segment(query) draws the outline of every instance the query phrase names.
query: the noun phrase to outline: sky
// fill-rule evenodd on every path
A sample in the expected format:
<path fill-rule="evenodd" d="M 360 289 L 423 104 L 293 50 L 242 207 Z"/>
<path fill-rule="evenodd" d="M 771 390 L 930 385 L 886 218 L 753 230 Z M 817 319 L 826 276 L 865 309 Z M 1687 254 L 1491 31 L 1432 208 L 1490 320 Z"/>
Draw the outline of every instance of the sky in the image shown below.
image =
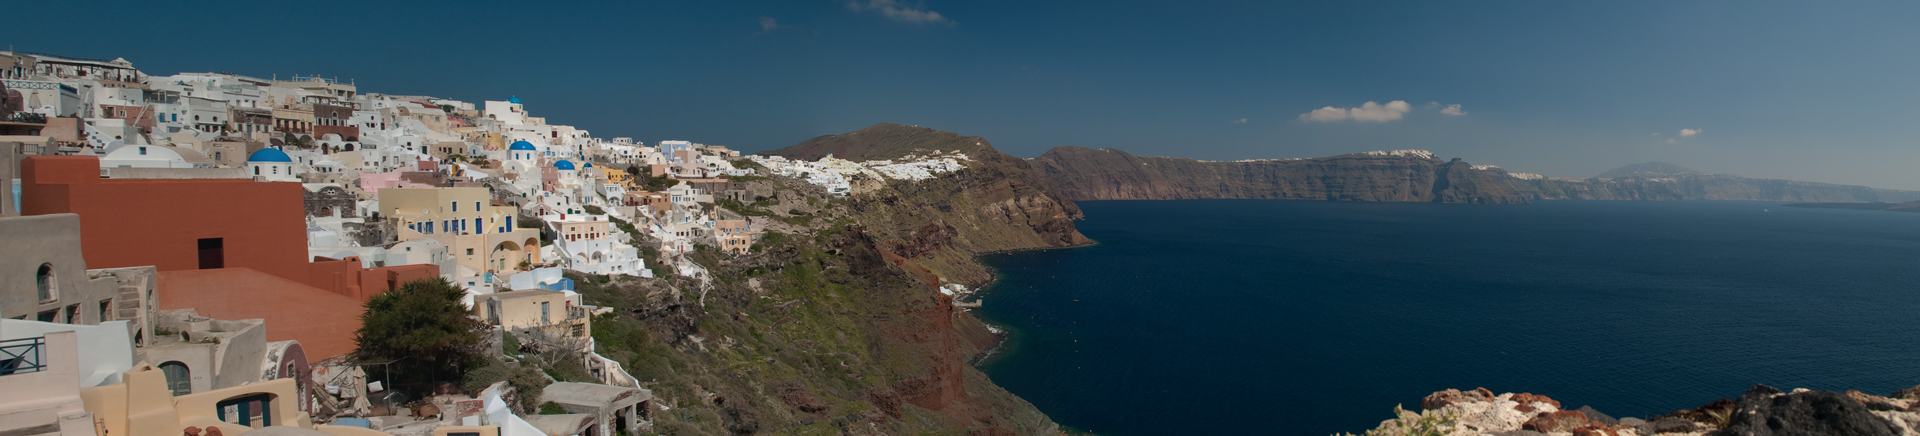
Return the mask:
<path fill-rule="evenodd" d="M 608 137 L 627 136 L 649 143 L 676 138 L 756 152 L 889 121 L 985 137 L 1007 154 L 1032 158 L 1055 146 L 1115 148 L 1136 154 L 1219 160 L 1326 156 L 1372 150 L 1427 149 L 1449 158 L 1557 177 L 1590 177 L 1620 165 L 1660 160 L 1707 172 L 1920 190 L 1920 24 L 1920 2 L 1629 1 L 1625 2 L 1229 2 L 865 0 L 711 1 L 638 2 L 25 2 L 8 7 L 14 16 L 75 18 L 11 21 L 0 38 L 18 50 L 100 59 L 124 57 L 149 74 L 219 71 L 255 76 L 322 75 L 355 81 L 363 92 L 435 96 L 476 102 L 518 96 L 532 114 Z"/>

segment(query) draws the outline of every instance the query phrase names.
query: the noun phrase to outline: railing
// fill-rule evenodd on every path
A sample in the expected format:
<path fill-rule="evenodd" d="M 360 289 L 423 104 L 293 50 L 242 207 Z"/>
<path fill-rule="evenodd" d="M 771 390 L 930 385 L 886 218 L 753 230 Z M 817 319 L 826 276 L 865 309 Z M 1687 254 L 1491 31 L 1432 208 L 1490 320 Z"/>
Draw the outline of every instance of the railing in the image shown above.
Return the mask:
<path fill-rule="evenodd" d="M 0 376 L 43 371 L 47 368 L 42 357 L 45 344 L 44 336 L 11 340 L 0 341 Z"/>
<path fill-rule="evenodd" d="M 6 121 L 15 122 L 35 124 L 45 124 L 47 121 L 46 116 L 42 114 L 27 112 L 17 112 L 6 118 Z"/>

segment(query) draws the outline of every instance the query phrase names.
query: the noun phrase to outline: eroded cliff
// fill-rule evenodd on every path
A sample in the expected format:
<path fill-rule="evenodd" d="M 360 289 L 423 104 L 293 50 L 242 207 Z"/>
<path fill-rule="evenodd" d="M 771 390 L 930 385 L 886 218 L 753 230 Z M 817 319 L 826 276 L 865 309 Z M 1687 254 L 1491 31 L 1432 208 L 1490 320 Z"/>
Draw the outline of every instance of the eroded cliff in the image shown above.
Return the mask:
<path fill-rule="evenodd" d="M 1348 155 L 1311 159 L 1218 162 L 1179 158 L 1136 156 L 1120 150 L 1058 147 L 1030 161 L 1049 186 L 1071 200 L 1169 199 L 1203 199 L 1224 198 L 1469 203 L 1520 203 L 1526 200 L 1509 175 L 1497 169 L 1478 169 L 1460 160 L 1446 161 L 1418 154 Z"/>

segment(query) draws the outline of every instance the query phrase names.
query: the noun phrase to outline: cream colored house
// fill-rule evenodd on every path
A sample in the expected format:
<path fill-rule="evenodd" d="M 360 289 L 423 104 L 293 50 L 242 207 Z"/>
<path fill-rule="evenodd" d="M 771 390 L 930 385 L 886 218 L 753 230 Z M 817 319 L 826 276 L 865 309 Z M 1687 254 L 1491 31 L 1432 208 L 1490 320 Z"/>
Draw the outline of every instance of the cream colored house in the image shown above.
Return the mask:
<path fill-rule="evenodd" d="M 434 239 L 448 248 L 448 254 L 456 260 L 458 265 L 469 268 L 477 274 L 515 270 L 523 262 L 530 264 L 541 263 L 539 253 L 539 229 L 518 229 L 516 221 L 519 209 L 514 206 L 492 206 L 488 189 L 475 187 L 455 188 L 388 188 L 379 190 L 379 209 L 398 231 L 398 240 Z"/>

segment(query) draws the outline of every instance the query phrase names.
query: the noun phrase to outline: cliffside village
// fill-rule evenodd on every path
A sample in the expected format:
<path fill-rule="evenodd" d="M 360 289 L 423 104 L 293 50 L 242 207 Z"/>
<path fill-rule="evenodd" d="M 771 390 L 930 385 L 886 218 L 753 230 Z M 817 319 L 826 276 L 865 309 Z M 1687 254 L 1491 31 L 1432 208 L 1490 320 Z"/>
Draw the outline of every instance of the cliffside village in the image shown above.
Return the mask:
<path fill-rule="evenodd" d="M 959 169 L 966 156 L 953 154 L 859 163 L 827 158 L 814 163 L 748 155 L 724 147 L 672 140 L 647 145 L 629 138 L 603 138 L 532 115 L 518 97 L 477 103 L 425 96 L 364 93 L 351 81 L 303 76 L 264 79 L 221 72 L 149 76 L 124 59 L 100 60 L 0 51 L 0 242 L 0 417 L 0 434 L 125 436 L 232 435 L 268 428 L 275 435 L 610 436 L 645 432 L 655 412 L 669 408 L 616 362 L 596 354 L 589 318 L 613 309 L 586 305 L 564 273 L 654 278 L 656 270 L 702 282 L 710 278 L 687 254 L 703 245 L 734 256 L 750 249 L 769 222 L 714 206 L 716 198 L 748 202 L 734 179 L 785 175 L 819 185 L 835 196 L 852 192 L 849 179 L 864 176 L 918 180 Z M 597 383 L 555 382 L 541 391 L 538 402 L 558 404 L 566 413 L 517 415 L 509 406 L 517 394 L 505 381 L 478 392 L 403 398 L 377 362 L 354 361 L 356 331 L 368 299 L 413 281 L 437 277 L 461 287 L 471 316 L 523 343 L 576 354 Z M 423 403 L 438 411 L 422 417 Z"/>

